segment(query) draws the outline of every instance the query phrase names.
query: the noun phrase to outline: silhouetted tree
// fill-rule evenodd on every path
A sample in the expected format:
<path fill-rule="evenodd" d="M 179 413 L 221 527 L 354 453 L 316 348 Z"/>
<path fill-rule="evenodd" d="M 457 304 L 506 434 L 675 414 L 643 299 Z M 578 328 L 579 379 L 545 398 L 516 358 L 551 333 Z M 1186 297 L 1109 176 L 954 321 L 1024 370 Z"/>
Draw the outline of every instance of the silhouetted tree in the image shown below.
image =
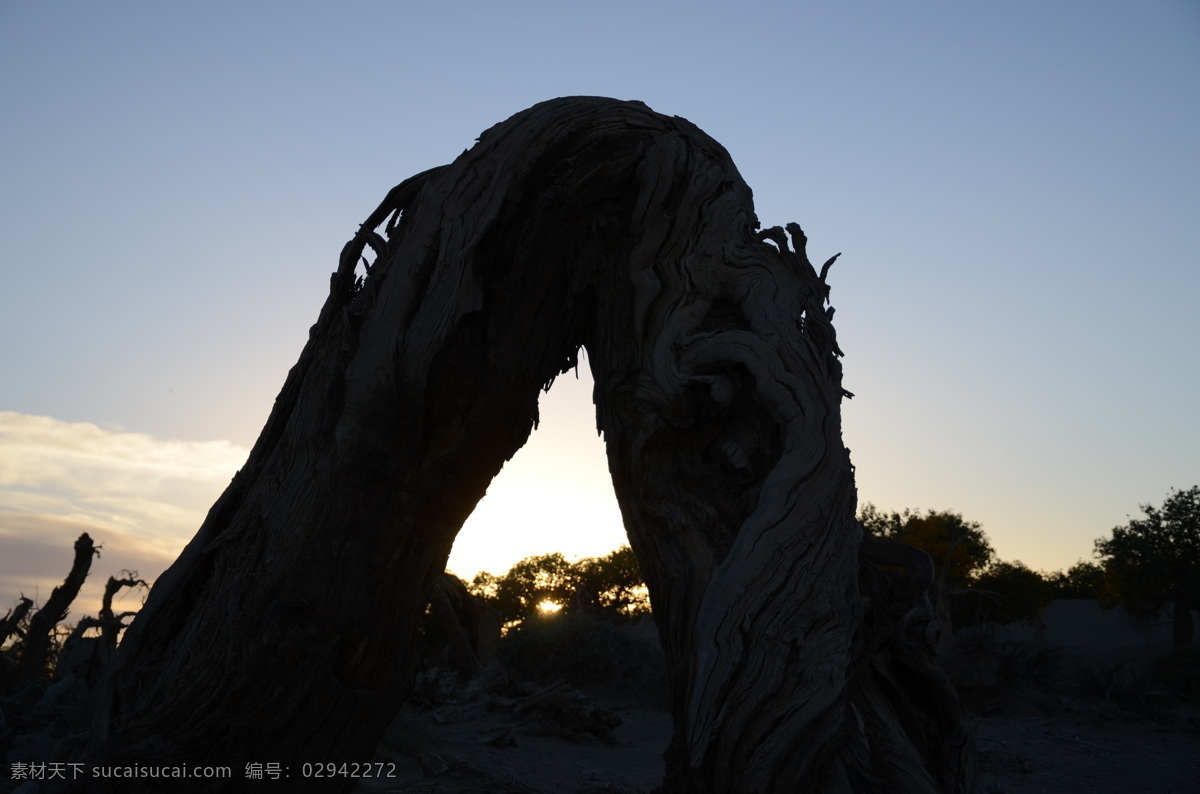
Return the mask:
<path fill-rule="evenodd" d="M 1186 490 L 1171 490 L 1161 508 L 1147 504 L 1139 505 L 1145 516 L 1113 529 L 1111 537 L 1096 539 L 1095 550 L 1103 565 L 1112 600 L 1138 618 L 1156 617 L 1167 604 L 1171 605 L 1173 621 L 1173 644 L 1178 647 L 1191 644 L 1194 637 L 1193 609 L 1200 608 L 1200 485 Z"/>
<path fill-rule="evenodd" d="M 905 509 L 902 513 L 881 513 L 872 503 L 866 503 L 859 512 L 859 520 L 868 531 L 880 538 L 905 544 L 925 551 L 931 558 L 937 578 L 948 588 L 966 588 L 996 558 L 989 539 L 978 522 L 966 521 L 961 514 L 951 511 Z"/>
<path fill-rule="evenodd" d="M 0 620 L 0 697 L 8 697 L 17 689 L 19 664 L 20 645 L 24 638 L 28 622 L 29 613 L 34 604 L 32 600 L 22 595 L 16 605 L 7 612 L 3 620 Z M 1 728 L 0 733 L 5 731 Z"/>
<path fill-rule="evenodd" d="M 573 565 L 559 552 L 527 557 L 514 564 L 505 574 L 498 576 L 485 572 L 476 575 L 470 587 L 472 593 L 481 598 L 498 610 L 506 623 L 523 620 L 536 614 L 543 603 L 549 602 L 561 607 L 570 603 L 577 587 L 577 577 Z"/>
<path fill-rule="evenodd" d="M 1103 566 L 1090 561 L 1079 561 L 1068 569 L 1051 575 L 1049 581 L 1055 598 L 1100 600 L 1106 591 L 1106 575 Z"/>
<path fill-rule="evenodd" d="M 568 606 L 572 611 L 582 611 L 614 620 L 633 618 L 650 612 L 649 596 L 639 562 L 631 547 L 624 545 L 603 557 L 584 558 L 573 565 L 575 576 L 575 591 Z"/>
<path fill-rule="evenodd" d="M 55 680 L 62 679 L 66 673 L 77 677 L 80 688 L 91 688 L 95 683 L 97 677 L 118 644 L 118 638 L 127 625 L 126 621 L 136 615 L 136 611 L 114 612 L 112 606 L 115 595 L 123 588 L 149 588 L 148 584 L 138 576 L 136 571 L 124 570 L 121 577 L 110 576 L 106 583 L 98 617 L 85 616 L 78 621 L 62 645 L 55 674 Z M 100 636 L 85 636 L 88 632 L 97 630 Z"/>
<path fill-rule="evenodd" d="M 99 553 L 93 541 L 87 533 L 82 533 L 75 543 L 73 564 L 63 583 L 55 588 L 43 607 L 35 612 L 30 619 L 22 641 L 19 676 L 24 684 L 31 685 L 46 677 L 50 654 L 53 642 L 52 634 L 68 614 L 69 608 L 86 579 L 93 557 Z"/>
<path fill-rule="evenodd" d="M 607 555 L 570 562 L 559 552 L 528 557 L 515 564 L 504 574 L 498 576 L 485 571 L 476 575 L 470 586 L 471 592 L 498 610 L 507 624 L 535 616 L 543 604 L 549 602 L 565 612 L 580 612 L 615 620 L 637 616 L 649 612 L 649 600 L 636 556 L 627 544 Z"/>
<path fill-rule="evenodd" d="M 7 612 L 4 618 L 0 622 L 0 647 L 4 647 L 11 636 L 19 640 L 24 638 L 24 625 L 35 602 L 21 594 L 17 604 Z"/>
<path fill-rule="evenodd" d="M 1018 622 L 1037 624 L 1042 614 L 1054 598 L 1053 586 L 1040 574 L 1019 561 L 1010 562 L 994 561 L 974 579 L 971 588 L 976 594 L 969 602 L 977 612 L 962 624 L 971 624 L 988 622 L 1003 624 Z"/>
<path fill-rule="evenodd" d="M 907 547 L 862 540 L 852 466 L 841 436 L 842 373 L 826 277 L 835 257 L 815 268 L 799 225 L 760 230 L 749 191 L 725 149 L 689 122 L 655 113 L 641 103 L 575 96 L 542 103 L 490 129 L 452 164 L 411 177 L 391 192 L 344 249 L 323 308 L 250 456 L 178 560 L 158 580 L 107 668 L 92 729 L 77 757 L 90 765 L 246 764 L 272 758 L 295 771 L 308 762 L 362 760 L 371 752 L 412 686 L 415 632 L 457 532 L 500 468 L 529 437 L 542 388 L 587 349 L 615 492 L 651 596 L 666 661 L 674 734 L 666 756 L 665 791 L 966 791 L 974 780 L 973 749 L 960 703 L 933 656 L 928 557 Z M 330 780 L 295 777 L 290 789 L 328 792 Z M 213 781 L 184 780 L 177 790 L 214 789 Z"/>

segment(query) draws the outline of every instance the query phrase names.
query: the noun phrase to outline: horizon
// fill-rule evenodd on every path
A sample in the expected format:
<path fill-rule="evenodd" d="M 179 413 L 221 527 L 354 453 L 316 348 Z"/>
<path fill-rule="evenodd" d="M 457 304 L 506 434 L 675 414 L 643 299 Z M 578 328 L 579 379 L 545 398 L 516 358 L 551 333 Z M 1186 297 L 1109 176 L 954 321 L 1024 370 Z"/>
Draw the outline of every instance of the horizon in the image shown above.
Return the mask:
<path fill-rule="evenodd" d="M 565 437 L 542 431 L 569 421 L 571 406 L 590 393 L 591 379 L 585 356 L 581 354 L 579 377 L 564 372 L 540 401 L 541 425 L 496 478 L 459 533 L 445 570 L 469 583 L 481 571 L 501 576 L 522 559 L 558 552 L 572 562 L 589 557 L 600 557 L 628 543 L 612 489 L 595 488 L 594 468 L 605 465 L 603 443 L 593 431 L 592 439 L 578 439 L 576 429 L 569 429 Z M 72 545 L 80 532 L 88 531 L 104 554 L 93 561 L 88 580 L 72 605 L 72 615 L 96 614 L 105 580 L 140 560 L 157 562 L 160 568 L 135 569 L 151 586 L 191 537 L 190 533 L 180 542 L 178 551 L 171 551 L 171 539 L 179 540 L 187 530 L 187 511 L 176 512 L 177 532 L 162 531 L 156 536 L 140 530 L 140 525 L 166 521 L 166 515 L 147 508 L 155 499 L 153 493 L 128 496 L 146 511 L 142 519 L 124 513 L 110 514 L 113 518 L 130 520 L 132 530 L 102 525 L 103 515 L 77 516 L 28 527 L 28 534 L 54 533 L 60 545 L 43 544 L 39 561 L 47 572 L 57 566 L 60 573 L 33 578 L 31 586 L 21 586 L 20 575 L 0 570 L 0 598 L 12 595 L 0 604 L 5 611 L 15 605 L 19 594 L 31 596 L 39 608 L 71 569 Z M 525 534 L 517 545 L 490 532 L 497 522 L 509 521 L 543 490 L 561 488 L 588 509 L 581 512 L 590 520 L 590 531 L 578 542 L 555 546 L 553 521 L 562 515 L 563 494 L 545 504 L 533 524 L 537 532 Z M 171 440 L 167 445 L 210 460 L 205 486 L 215 495 L 207 501 L 199 492 L 191 503 L 191 515 L 198 530 L 204 514 L 224 489 L 220 481 L 221 464 L 236 460 L 239 468 L 249 448 Z M 997 561 L 1024 563 L 1037 572 L 1048 575 L 1065 571 L 1078 561 L 1095 562 L 1090 542 L 1076 558 L 1051 568 L 997 553 Z M 78 430 L 95 437 L 132 436 L 125 444 L 137 448 L 137 455 L 147 454 L 141 444 L 157 442 L 143 435 L 104 430 L 88 423 L 78 423 Z M 962 513 L 951 505 L 874 505 L 884 513 L 907 509 Z M 0 412 L 0 440 L 13 441 L 11 412 Z M 115 602 L 119 610 L 146 593 L 122 588 Z M 17 540 L 5 525 L 0 527 L 8 548 Z M 548 472 L 537 468 L 547 460 L 556 460 L 557 470 Z M 164 454 L 163 466 L 179 465 L 176 458 Z M 1111 535 L 1111 527 L 1098 532 L 1094 538 Z M 53 427 L 63 424 L 51 420 L 37 423 Z M 872 500 L 859 497 L 858 510 Z M 985 524 L 982 531 L 996 544 Z M 75 505 L 89 500 L 74 496 Z M 160 504 L 169 511 L 178 505 Z M 125 487 L 136 481 L 126 476 Z M 1160 505 L 1165 493 L 1151 504 Z M 970 514 L 962 514 L 967 521 L 975 520 Z M 540 449 L 542 456 L 527 454 Z M 18 415 L 20 422 L 32 418 Z"/>
<path fill-rule="evenodd" d="M 84 530 L 105 547 L 84 592 L 97 594 L 107 576 L 128 567 L 151 579 L 179 554 L 250 449 L 320 307 L 341 247 L 393 184 L 453 158 L 487 128 L 543 99 L 576 93 L 641 99 L 659 113 L 686 117 L 726 147 L 752 190 L 762 225 L 801 224 L 816 262 L 843 251 L 829 275 L 844 366 L 843 438 L 856 469 L 860 508 L 950 510 L 982 525 L 1001 559 L 1049 572 L 1092 558 L 1092 542 L 1169 493 L 1200 482 L 1200 370 L 1195 367 L 1200 266 L 1200 10 L 1185 1 L 1139 6 L 1078 0 L 1053 6 L 814 8 L 759 2 L 738 11 L 750 24 L 729 24 L 725 6 L 568 8 L 542 2 L 518 10 L 470 3 L 430 7 L 367 2 L 339 10 L 310 5 L 121 6 L 9 4 L 0 10 L 0 101 L 10 121 L 0 127 L 0 336 L 0 600 L 7 610 L 20 590 L 46 598 L 70 568 L 72 542 Z M 542 397 L 542 425 L 496 480 L 459 535 L 448 567 L 504 573 L 515 560 L 540 552 L 599 557 L 624 540 L 591 401 L 586 363 Z"/>

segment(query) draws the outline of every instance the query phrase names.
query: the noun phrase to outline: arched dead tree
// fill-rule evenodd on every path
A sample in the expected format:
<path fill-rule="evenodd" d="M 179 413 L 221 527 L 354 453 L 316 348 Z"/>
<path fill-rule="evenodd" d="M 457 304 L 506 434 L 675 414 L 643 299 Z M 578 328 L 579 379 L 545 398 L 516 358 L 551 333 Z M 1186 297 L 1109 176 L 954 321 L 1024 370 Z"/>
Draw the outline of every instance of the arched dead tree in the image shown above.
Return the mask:
<path fill-rule="evenodd" d="M 281 762 L 291 768 L 290 789 L 328 790 L 328 782 L 300 778 L 302 762 L 365 760 L 411 686 L 413 630 L 461 525 L 502 465 L 523 444 L 537 418 L 537 395 L 586 346 L 595 376 L 597 413 L 630 541 L 643 566 L 668 663 L 675 731 L 663 785 L 667 791 L 957 791 L 971 788 L 970 746 L 955 696 L 933 664 L 927 636 L 934 628 L 921 587 L 922 561 L 860 546 L 853 472 L 840 432 L 841 372 L 824 277 L 809 263 L 800 227 L 759 231 L 749 191 L 724 148 L 687 121 L 656 114 L 640 103 L 569 97 L 540 104 L 490 129 L 453 164 L 414 176 L 393 190 L 344 250 L 327 301 L 250 457 L 176 563 L 159 580 L 114 657 L 85 757 L 94 763 Z"/>

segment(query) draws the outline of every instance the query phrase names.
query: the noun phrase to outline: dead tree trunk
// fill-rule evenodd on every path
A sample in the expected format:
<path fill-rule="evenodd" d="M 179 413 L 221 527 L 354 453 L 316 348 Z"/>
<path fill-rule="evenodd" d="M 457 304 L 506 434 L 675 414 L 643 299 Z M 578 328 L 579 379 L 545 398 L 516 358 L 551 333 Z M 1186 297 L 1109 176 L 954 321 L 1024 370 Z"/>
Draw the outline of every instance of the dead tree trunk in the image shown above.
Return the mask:
<path fill-rule="evenodd" d="M 1 648 L 10 636 L 24 636 L 19 626 L 28 614 L 33 605 L 33 601 L 21 594 L 18 604 L 12 609 L 7 612 L 5 618 L 0 621 L 0 646 Z"/>
<path fill-rule="evenodd" d="M 32 616 L 23 643 L 19 676 L 25 685 L 33 684 L 45 677 L 52 639 L 51 634 L 61 621 L 65 619 L 71 605 L 86 579 L 94 555 L 98 553 L 93 541 L 87 533 L 82 533 L 74 545 L 74 556 L 72 566 L 62 585 L 55 587 L 45 605 Z"/>
<path fill-rule="evenodd" d="M 664 787 L 673 791 L 950 791 L 970 788 L 969 748 L 955 697 L 935 669 L 924 633 L 932 625 L 919 587 L 896 599 L 905 582 L 860 553 L 852 468 L 840 435 L 841 374 L 825 282 L 808 261 L 799 227 L 758 231 L 749 191 L 724 149 L 689 122 L 655 114 L 640 103 L 570 97 L 538 105 L 489 130 L 453 164 L 415 176 L 393 190 L 345 249 L 317 323 L 251 455 L 180 558 L 158 581 L 111 664 L 86 756 L 93 763 L 214 763 L 281 762 L 290 769 L 290 789 L 328 790 L 329 781 L 302 778 L 301 763 L 365 760 L 411 685 L 414 629 L 457 531 L 503 463 L 523 444 L 537 419 L 538 393 L 587 346 L 597 382 L 598 420 L 630 539 L 645 572 L 668 661 L 675 730 Z"/>

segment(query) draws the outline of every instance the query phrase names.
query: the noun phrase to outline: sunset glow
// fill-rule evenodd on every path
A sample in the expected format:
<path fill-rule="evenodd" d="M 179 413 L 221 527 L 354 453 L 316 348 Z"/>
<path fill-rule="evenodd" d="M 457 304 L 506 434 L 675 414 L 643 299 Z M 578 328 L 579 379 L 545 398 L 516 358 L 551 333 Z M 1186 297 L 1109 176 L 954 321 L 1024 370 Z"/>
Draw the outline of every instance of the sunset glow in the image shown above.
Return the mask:
<path fill-rule="evenodd" d="M 44 599 L 68 570 L 72 540 L 86 530 L 103 546 L 84 595 L 92 605 L 104 577 L 124 567 L 155 577 L 185 546 L 250 450 L 320 311 L 342 246 L 390 189 L 409 176 L 453 159 L 490 126 L 546 98 L 583 93 L 642 100 L 660 113 L 683 116 L 725 145 L 751 188 L 762 225 L 801 223 L 816 262 L 842 251 L 828 279 L 844 370 L 843 440 L 852 453 L 860 503 L 956 511 L 984 526 L 1000 558 L 1054 571 L 1091 557 L 1093 541 L 1145 504 L 1200 479 L 1200 369 L 1196 365 L 1200 181 L 1200 19 L 1191 3 L 1081 2 L 872 7 L 751 2 L 732 25 L 727 5 L 587 4 L 357 4 L 279 10 L 267 4 L 6 4 L 0 14 L 0 152 L 0 555 L 0 613 L 22 592 Z M 542 397 L 542 426 L 498 476 L 455 542 L 448 568 L 466 578 L 539 553 L 600 556 L 626 541 L 595 420 L 586 362 Z"/>

